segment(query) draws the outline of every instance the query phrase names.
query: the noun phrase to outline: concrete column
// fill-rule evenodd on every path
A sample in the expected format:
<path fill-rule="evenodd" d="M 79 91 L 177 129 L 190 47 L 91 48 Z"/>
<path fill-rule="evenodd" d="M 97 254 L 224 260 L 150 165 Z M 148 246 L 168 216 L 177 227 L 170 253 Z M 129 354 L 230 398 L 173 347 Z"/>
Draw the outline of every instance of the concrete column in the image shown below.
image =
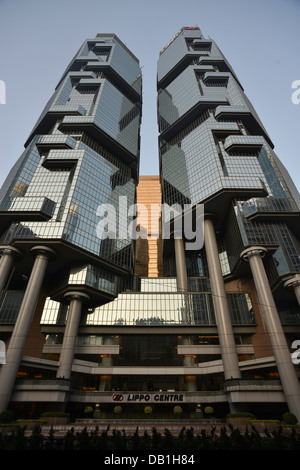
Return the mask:
<path fill-rule="evenodd" d="M 46 247 L 37 246 L 30 251 L 35 256 L 35 260 L 21 306 L 17 319 L 9 344 L 6 357 L 6 364 L 0 369 L 0 412 L 6 410 L 13 390 L 14 384 L 21 361 L 27 338 L 44 278 L 49 260 L 56 255 L 54 251 Z"/>
<path fill-rule="evenodd" d="M 185 382 L 186 390 L 189 391 L 197 391 L 197 378 L 196 376 L 188 375 L 189 376 L 185 376 Z M 195 357 L 193 354 L 185 354 L 183 358 L 183 366 L 186 367 L 194 367 L 196 366 L 196 362 Z M 182 344 L 187 345 L 192 345 L 193 343 L 189 337 L 182 340 Z"/>
<path fill-rule="evenodd" d="M 298 302 L 300 307 L 300 274 L 298 274 L 284 283 L 284 287 L 288 288 L 288 289 L 292 288 L 293 289 Z"/>
<path fill-rule="evenodd" d="M 70 379 L 71 373 L 72 364 L 74 356 L 76 341 L 82 310 L 82 305 L 85 300 L 89 300 L 89 296 L 83 293 L 79 292 L 71 292 L 64 296 L 70 299 L 69 311 L 63 340 L 62 348 L 60 356 L 59 365 L 56 377 L 61 378 Z"/>
<path fill-rule="evenodd" d="M 101 375 L 100 378 L 99 387 L 99 391 L 105 391 L 110 390 L 111 386 L 111 378 L 113 377 L 109 376 L 110 375 L 105 376 Z M 102 355 L 101 360 L 101 367 L 112 367 L 113 363 L 113 360 L 111 354 L 107 354 Z M 114 344 L 114 340 L 110 337 L 108 337 L 104 339 L 104 345 L 110 345 Z"/>
<path fill-rule="evenodd" d="M 240 378 L 241 374 L 239 368 L 238 359 L 235 341 L 232 327 L 230 314 L 228 306 L 226 293 L 219 257 L 217 244 L 214 227 L 212 220 L 208 218 L 205 218 L 204 223 L 204 240 L 208 265 L 211 286 L 212 290 L 216 319 L 224 369 L 224 375 L 226 380 L 232 378 Z"/>
<path fill-rule="evenodd" d="M 197 380 L 196 376 L 185 376 L 185 383 L 186 391 L 190 392 L 197 391 L 197 384 L 196 380 Z"/>
<path fill-rule="evenodd" d="M 269 336 L 283 389 L 289 409 L 300 421 L 300 386 L 287 344 L 275 303 L 265 270 L 263 263 L 262 258 L 266 253 L 265 249 L 261 247 L 252 247 L 243 251 L 241 254 L 242 259 L 249 261 L 260 304 L 260 306 Z"/>
<path fill-rule="evenodd" d="M 188 290 L 188 283 L 186 263 L 185 255 L 184 242 L 182 238 L 174 238 L 175 250 L 176 267 L 177 275 L 177 284 L 178 292 L 187 292 Z"/>
<path fill-rule="evenodd" d="M 21 256 L 20 251 L 13 247 L 9 246 L 1 246 L 0 249 L 1 254 L 0 267 L 0 295 L 6 287 L 13 269 L 15 261 Z"/>

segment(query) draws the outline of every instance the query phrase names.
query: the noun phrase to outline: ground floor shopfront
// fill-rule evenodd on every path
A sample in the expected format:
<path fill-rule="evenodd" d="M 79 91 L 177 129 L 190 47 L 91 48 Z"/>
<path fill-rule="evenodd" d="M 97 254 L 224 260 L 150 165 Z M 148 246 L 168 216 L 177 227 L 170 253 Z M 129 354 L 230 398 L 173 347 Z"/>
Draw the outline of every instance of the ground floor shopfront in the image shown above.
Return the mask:
<path fill-rule="evenodd" d="M 288 411 L 280 382 L 276 380 L 234 380 L 226 382 L 222 390 L 189 392 L 185 391 L 134 391 L 114 390 L 106 392 L 77 390 L 72 389 L 70 382 L 66 380 L 20 380 L 16 383 L 10 406 L 16 417 L 27 419 L 37 419 L 45 412 L 52 412 L 63 411 L 69 413 L 71 420 L 111 420 L 122 419 L 129 420 L 133 419 L 138 420 L 160 419 L 207 420 L 214 418 L 220 420 L 225 419 L 227 414 L 233 410 L 249 412 L 261 419 L 280 419 L 283 412 Z"/>
<path fill-rule="evenodd" d="M 73 404 L 69 403 L 69 410 L 82 418 L 88 416 L 91 418 L 115 419 L 198 419 L 211 418 L 216 411 L 220 415 L 228 411 L 227 403 L 215 402 L 215 396 L 211 403 L 207 403 L 207 396 L 204 404 L 200 403 L 200 396 L 182 392 L 138 392 L 132 393 L 116 391 L 110 395 L 103 396 L 99 396 L 101 403 L 91 403 L 87 406 L 83 406 L 79 403 Z"/>

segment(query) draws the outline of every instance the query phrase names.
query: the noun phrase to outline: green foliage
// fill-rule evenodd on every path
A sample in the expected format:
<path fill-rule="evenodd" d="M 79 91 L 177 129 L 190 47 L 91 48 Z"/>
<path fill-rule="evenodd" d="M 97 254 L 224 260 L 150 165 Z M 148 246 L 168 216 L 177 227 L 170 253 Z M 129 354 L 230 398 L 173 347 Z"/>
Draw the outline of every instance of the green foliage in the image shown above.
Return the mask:
<path fill-rule="evenodd" d="M 50 432 L 49 430 L 49 435 L 47 439 L 45 439 L 44 448 L 44 449 L 48 451 L 57 449 L 56 448 L 56 445 L 55 432 L 51 426 Z"/>
<path fill-rule="evenodd" d="M 105 431 L 99 432 L 98 426 L 92 431 L 88 431 L 86 427 L 75 433 L 73 427 L 62 437 L 56 437 L 52 428 L 47 436 L 43 433 L 40 426 L 36 426 L 29 436 L 25 435 L 25 428 L 18 428 L 10 433 L 0 434 L 0 452 L 4 450 L 92 450 L 119 451 L 141 450 L 152 451 L 175 451 L 226 450 L 300 450 L 300 435 L 296 433 L 294 426 L 288 434 L 279 426 L 277 430 L 270 432 L 266 430 L 262 433 L 257 431 L 254 427 L 244 433 L 232 426 L 225 426 L 217 431 L 214 427 L 210 431 L 203 429 L 199 434 L 195 434 L 194 429 L 183 427 L 178 436 L 173 434 L 167 428 L 162 435 L 154 427 L 151 434 L 146 431 L 142 435 L 137 428 L 133 435 L 126 435 L 125 431 L 121 431 L 114 429 L 109 433 L 109 426 Z"/>
<path fill-rule="evenodd" d="M 209 406 L 206 406 L 204 410 L 204 413 L 207 414 L 212 414 L 214 410 L 213 407 Z"/>
<path fill-rule="evenodd" d="M 122 407 L 120 406 L 115 406 L 114 409 L 114 413 L 117 414 L 121 414 L 122 412 Z"/>
<path fill-rule="evenodd" d="M 41 427 L 39 426 L 35 426 L 30 436 L 27 441 L 28 446 L 28 450 L 31 450 L 42 449 L 43 447 L 44 438 L 41 431 Z"/>
<path fill-rule="evenodd" d="M 114 447 L 117 451 L 127 450 L 127 447 L 128 439 L 127 439 L 125 431 L 123 429 L 123 432 L 114 429 L 113 431 L 112 440 Z"/>
<path fill-rule="evenodd" d="M 175 451 L 177 448 L 177 440 L 168 429 L 165 429 L 164 433 L 163 444 L 163 448 L 168 450 L 171 451 Z"/>
<path fill-rule="evenodd" d="M 153 428 L 152 431 L 152 444 L 153 448 L 158 449 L 156 450 L 161 450 L 162 441 L 162 437 L 160 433 L 158 432 L 157 432 L 156 428 Z"/>
<path fill-rule="evenodd" d="M 0 421 L 1 423 L 5 423 L 12 422 L 14 419 L 14 413 L 12 411 L 8 410 L 1 412 L 0 415 Z"/>
<path fill-rule="evenodd" d="M 289 412 L 285 412 L 282 416 L 282 419 L 285 424 L 294 425 L 296 425 L 298 421 L 296 416 L 293 414 Z"/>
<path fill-rule="evenodd" d="M 63 446 L 63 450 L 74 450 L 75 448 L 75 437 L 74 428 L 72 427 L 66 434 L 64 439 Z"/>
<path fill-rule="evenodd" d="M 152 412 L 152 407 L 150 406 L 146 406 L 144 409 L 144 413 L 147 414 L 151 414 Z"/>
<path fill-rule="evenodd" d="M 86 427 L 80 432 L 76 433 L 76 441 L 74 442 L 74 446 L 76 443 L 76 449 L 79 450 L 90 450 L 91 448 L 91 444 L 90 435 L 88 432 Z"/>
<path fill-rule="evenodd" d="M 177 405 L 173 408 L 174 415 L 175 414 L 179 415 L 182 414 L 183 411 L 181 406 Z"/>

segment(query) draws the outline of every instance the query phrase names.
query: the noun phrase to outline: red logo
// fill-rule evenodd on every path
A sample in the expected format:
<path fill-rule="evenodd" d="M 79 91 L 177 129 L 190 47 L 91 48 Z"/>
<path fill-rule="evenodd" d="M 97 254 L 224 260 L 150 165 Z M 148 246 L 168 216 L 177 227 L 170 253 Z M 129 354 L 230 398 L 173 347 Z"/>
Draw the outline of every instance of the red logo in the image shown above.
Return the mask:
<path fill-rule="evenodd" d="M 114 394 L 112 398 L 113 398 L 113 401 L 123 401 L 124 397 L 122 394 Z"/>

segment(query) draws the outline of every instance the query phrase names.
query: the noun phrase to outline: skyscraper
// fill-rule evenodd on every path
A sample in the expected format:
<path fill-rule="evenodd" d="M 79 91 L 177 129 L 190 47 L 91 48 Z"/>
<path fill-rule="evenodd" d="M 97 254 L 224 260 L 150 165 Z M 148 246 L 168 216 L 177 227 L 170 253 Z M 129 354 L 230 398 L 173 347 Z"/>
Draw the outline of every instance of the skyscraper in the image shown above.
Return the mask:
<path fill-rule="evenodd" d="M 84 417 L 87 406 L 103 417 L 110 418 L 120 411 L 129 418 L 138 418 L 151 411 L 155 418 L 168 418 L 176 411 L 184 418 L 194 418 L 199 405 L 213 407 L 215 416 L 224 417 L 228 411 L 252 411 L 259 417 L 277 417 L 289 408 L 300 420 L 298 366 L 292 362 L 293 342 L 300 336 L 300 247 L 299 210 L 294 195 L 295 190 L 273 149 L 273 144 L 230 65 L 213 40 L 204 38 L 199 27 L 183 27 L 159 53 L 157 75 L 160 176 L 139 177 L 139 132 L 141 120 L 141 72 L 138 60 L 114 34 L 100 34 L 84 43 L 68 67 L 28 139 L 24 152 L 11 171 L 1 191 L 1 276 L 0 339 L 6 342 L 7 352 L 0 374 L 1 411 L 8 407 L 25 416 L 38 416 L 43 411 L 66 409 L 74 419 Z M 178 234 L 176 221 L 184 222 L 187 207 L 195 230 L 200 223 L 205 243 L 196 248 L 183 230 Z M 165 224 L 163 209 L 182 209 L 182 216 Z M 105 209 L 116 209 L 111 232 L 107 232 Z M 196 218 L 199 205 L 204 209 L 204 217 Z M 129 206 L 133 208 L 129 219 L 123 216 Z"/>
<path fill-rule="evenodd" d="M 76 336 L 80 315 L 117 297 L 119 292 L 131 287 L 134 262 L 134 246 L 121 217 L 116 217 L 115 234 L 105 234 L 105 227 L 101 225 L 105 207 L 114 207 L 117 214 L 120 198 L 126 198 L 126 203 L 130 205 L 135 203 L 139 166 L 142 80 L 139 61 L 114 34 L 99 34 L 93 39 L 86 40 L 70 63 L 25 144 L 26 149 L 5 182 L 0 206 L 2 226 L 1 233 L 1 289 L 4 293 L 4 306 L 10 304 L 17 315 L 6 320 L 16 325 L 10 338 L 6 361 L 1 373 L 1 407 L 6 406 L 17 374 L 37 301 L 41 298 L 41 285 L 47 285 L 46 290 L 53 300 L 70 304 L 68 325 L 64 337 L 57 376 L 66 378 L 70 376 Z M 115 235 L 125 231 L 125 236 L 119 237 Z M 17 260 L 16 269 L 12 272 L 13 264 Z"/>
<path fill-rule="evenodd" d="M 225 379 L 240 379 L 242 362 L 238 360 L 236 335 L 231 325 L 227 296 L 234 283 L 238 279 L 240 290 L 243 280 L 253 277 L 261 313 L 255 311 L 255 323 L 261 315 L 270 344 L 285 397 L 291 410 L 299 417 L 300 407 L 298 379 L 282 324 L 288 320 L 279 317 L 278 308 L 286 313 L 296 308 L 299 316 L 299 306 L 294 303 L 297 297 L 299 302 L 300 261 L 299 256 L 299 209 L 288 184 L 279 168 L 272 142 L 230 65 L 213 40 L 204 38 L 200 29 L 196 27 L 181 29 L 161 52 L 158 63 L 158 98 L 160 141 L 160 161 L 163 201 L 171 206 L 177 204 L 181 206 L 203 204 L 205 213 L 204 226 L 205 248 L 200 251 L 187 253 L 183 257 L 185 239 L 177 239 L 174 244 L 175 254 L 166 249 L 165 263 L 169 269 L 176 265 L 176 271 L 181 273 L 180 282 L 183 289 L 188 285 L 189 265 L 196 270 L 193 274 L 209 281 L 212 294 L 222 358 Z M 293 286 L 295 293 L 294 299 L 287 296 L 284 289 L 286 285 Z M 254 346 L 255 334 L 248 337 Z M 241 334 L 243 343 L 248 335 Z M 186 257 L 189 263 L 186 267 Z"/>

